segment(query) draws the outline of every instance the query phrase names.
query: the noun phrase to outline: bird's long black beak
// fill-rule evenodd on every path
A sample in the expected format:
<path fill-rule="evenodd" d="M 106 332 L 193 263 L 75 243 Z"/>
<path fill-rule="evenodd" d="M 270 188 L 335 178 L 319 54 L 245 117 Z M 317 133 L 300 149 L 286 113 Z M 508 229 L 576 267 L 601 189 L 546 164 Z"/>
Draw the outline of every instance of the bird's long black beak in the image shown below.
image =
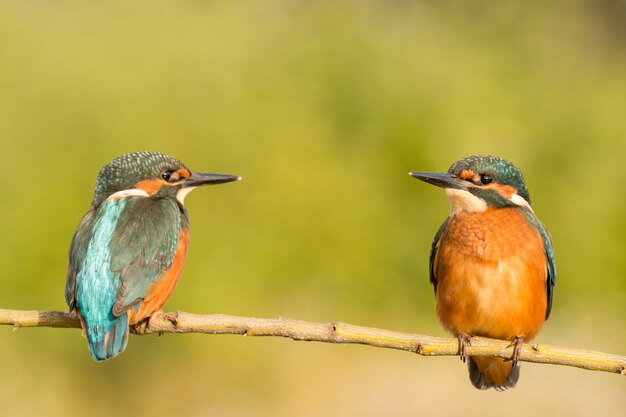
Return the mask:
<path fill-rule="evenodd" d="M 213 185 L 235 181 L 238 181 L 242 179 L 242 177 L 236 175 L 218 174 L 206 173 L 192 172 L 191 176 L 182 180 L 182 187 L 185 188 L 190 187 L 194 187 L 206 185 Z"/>
<path fill-rule="evenodd" d="M 410 172 L 409 175 L 415 178 L 436 186 L 443 188 L 450 188 L 454 189 L 467 190 L 472 184 L 453 175 L 448 173 L 424 172 Z"/>

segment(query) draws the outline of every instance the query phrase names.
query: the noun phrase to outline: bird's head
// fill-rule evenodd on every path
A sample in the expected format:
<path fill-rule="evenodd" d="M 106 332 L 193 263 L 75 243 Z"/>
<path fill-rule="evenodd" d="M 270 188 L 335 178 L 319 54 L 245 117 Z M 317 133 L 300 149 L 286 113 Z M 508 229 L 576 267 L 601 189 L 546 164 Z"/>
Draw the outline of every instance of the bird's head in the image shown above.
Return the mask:
<path fill-rule="evenodd" d="M 482 212 L 488 208 L 517 207 L 524 207 L 531 210 L 529 193 L 520 170 L 507 160 L 493 156 L 474 155 L 456 161 L 450 168 L 447 173 L 423 172 L 411 172 L 410 175 L 425 182 L 444 188 L 449 201 L 452 215 L 462 212 Z"/>
<path fill-rule="evenodd" d="M 130 196 L 151 197 L 168 197 L 177 198 L 182 204 L 186 195 L 197 186 L 218 184 L 242 179 L 234 175 L 213 174 L 194 172 L 190 171 L 182 162 L 166 154 L 154 152 L 136 152 L 123 155 L 113 160 L 101 169 L 97 178 L 92 207 L 97 207 L 108 199 L 116 199 Z"/>

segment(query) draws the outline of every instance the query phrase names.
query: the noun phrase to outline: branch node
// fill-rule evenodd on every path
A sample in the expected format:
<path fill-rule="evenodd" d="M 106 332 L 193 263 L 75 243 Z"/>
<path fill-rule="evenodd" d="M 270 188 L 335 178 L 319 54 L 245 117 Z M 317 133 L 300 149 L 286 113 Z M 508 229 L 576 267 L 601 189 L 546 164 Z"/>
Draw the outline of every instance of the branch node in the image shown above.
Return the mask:
<path fill-rule="evenodd" d="M 333 336 L 334 336 L 337 331 L 338 327 L 338 323 L 336 322 L 332 322 L 334 323 L 331 323 L 329 327 L 330 327 L 330 331 Z"/>
<path fill-rule="evenodd" d="M 534 344 L 532 347 L 534 351 L 538 351 L 539 350 L 539 346 L 538 344 Z"/>
<path fill-rule="evenodd" d="M 416 349 L 415 347 L 414 352 L 420 355 L 422 355 L 424 351 L 424 349 L 422 345 L 421 344 L 417 344 Z"/>
<path fill-rule="evenodd" d="M 171 312 L 163 315 L 163 318 L 167 320 L 175 326 L 177 326 L 178 322 L 179 313 L 177 312 Z"/>

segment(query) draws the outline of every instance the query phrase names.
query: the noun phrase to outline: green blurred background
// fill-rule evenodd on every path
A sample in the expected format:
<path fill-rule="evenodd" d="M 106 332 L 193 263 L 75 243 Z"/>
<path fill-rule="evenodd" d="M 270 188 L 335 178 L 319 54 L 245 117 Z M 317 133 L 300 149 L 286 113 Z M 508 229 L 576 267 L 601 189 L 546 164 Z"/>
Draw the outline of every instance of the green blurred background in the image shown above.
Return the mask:
<path fill-rule="evenodd" d="M 283 316 L 323 322 L 336 320 L 403 331 L 444 335 L 435 317 L 433 292 L 427 278 L 430 241 L 449 210 L 442 191 L 408 178 L 409 170 L 446 170 L 456 159 L 477 152 L 507 157 L 524 171 L 537 212 L 555 240 L 558 274 L 553 312 L 537 342 L 625 354 L 626 337 L 626 177 L 623 173 L 626 145 L 626 4 L 619 0 L 498 2 L 286 1 L 70 2 L 7 1 L 0 4 L 0 132 L 3 197 L 0 209 L 1 308 L 62 310 L 68 246 L 76 225 L 88 207 L 98 169 L 117 155 L 136 150 L 165 151 L 183 160 L 191 169 L 243 175 L 245 181 L 198 191 L 186 199 L 192 222 L 192 241 L 186 270 L 166 309 L 263 317 Z M 519 387 L 505 393 L 479 392 L 470 385 L 465 367 L 455 358 L 430 358 L 366 347 L 292 342 L 284 339 L 197 335 L 132 337 L 126 352 L 111 362 L 94 364 L 78 330 L 23 329 L 16 332 L 0 327 L 0 416 L 159 415 L 200 416 L 298 416 L 460 415 L 623 415 L 626 403 L 624 379 L 616 375 L 524 363 Z"/>

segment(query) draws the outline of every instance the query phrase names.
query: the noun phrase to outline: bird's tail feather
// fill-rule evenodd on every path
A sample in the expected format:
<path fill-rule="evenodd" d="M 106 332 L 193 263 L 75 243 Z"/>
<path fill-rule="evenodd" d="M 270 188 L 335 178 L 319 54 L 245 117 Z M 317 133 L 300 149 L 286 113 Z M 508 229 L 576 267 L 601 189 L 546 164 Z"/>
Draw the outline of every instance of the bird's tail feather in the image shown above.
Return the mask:
<path fill-rule="evenodd" d="M 484 357 L 478 356 L 476 357 L 468 357 L 468 367 L 470 380 L 474 387 L 483 390 L 493 388 L 499 391 L 503 391 L 515 386 L 519 378 L 520 369 L 519 365 L 513 366 L 511 361 L 506 361 L 501 358 L 495 357 Z"/>
<path fill-rule="evenodd" d="M 114 357 L 125 350 L 128 341 L 129 325 L 127 313 L 121 316 L 116 318 L 113 322 L 112 326 L 108 326 L 108 330 L 104 331 L 104 326 L 100 325 L 89 325 L 88 322 L 86 331 L 87 335 L 90 352 L 93 358 L 97 361 L 103 361 Z"/>

